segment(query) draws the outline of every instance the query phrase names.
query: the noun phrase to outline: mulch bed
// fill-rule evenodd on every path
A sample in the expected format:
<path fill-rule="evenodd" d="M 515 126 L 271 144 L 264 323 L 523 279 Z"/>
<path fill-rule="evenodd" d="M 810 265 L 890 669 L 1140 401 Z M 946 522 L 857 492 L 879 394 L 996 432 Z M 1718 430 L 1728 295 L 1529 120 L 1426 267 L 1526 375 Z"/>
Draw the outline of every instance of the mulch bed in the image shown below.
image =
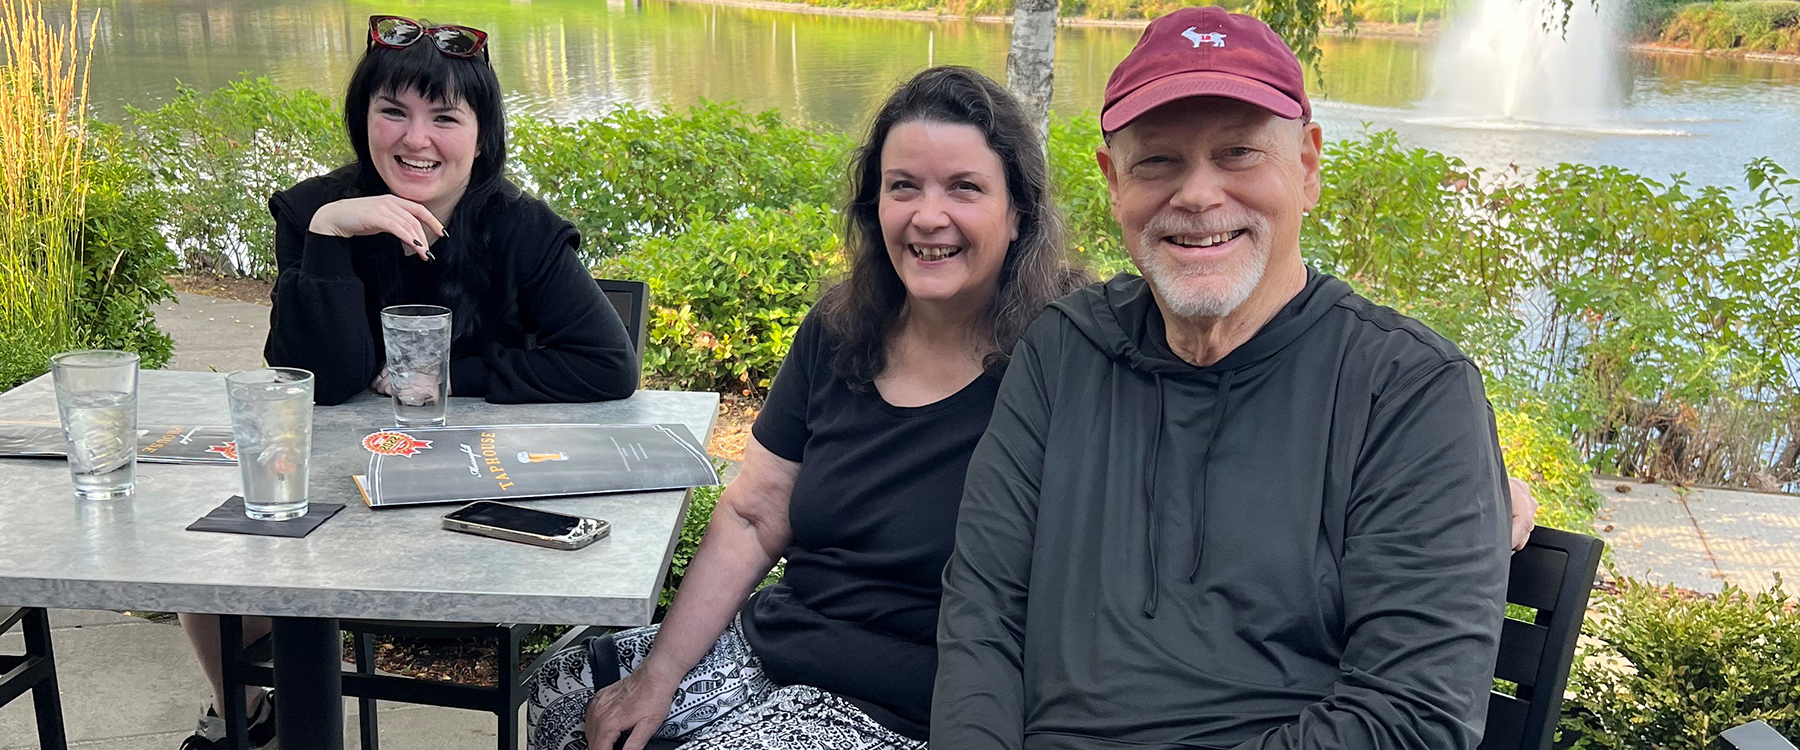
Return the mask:
<path fill-rule="evenodd" d="M 376 636 L 375 641 L 375 663 L 378 670 L 419 679 L 446 681 L 469 685 L 491 686 L 496 684 L 497 658 L 493 642 L 472 639 L 399 638 Z M 342 658 L 350 663 L 354 656 L 350 643 L 346 639 Z"/>
<path fill-rule="evenodd" d="M 268 306 L 271 300 L 272 281 L 188 272 L 163 277 L 176 291 Z"/>
<path fill-rule="evenodd" d="M 720 411 L 713 435 L 708 446 L 708 452 L 713 456 L 735 462 L 742 462 L 750 435 L 750 429 L 763 405 L 762 397 L 740 394 L 723 394 L 721 398 Z"/>

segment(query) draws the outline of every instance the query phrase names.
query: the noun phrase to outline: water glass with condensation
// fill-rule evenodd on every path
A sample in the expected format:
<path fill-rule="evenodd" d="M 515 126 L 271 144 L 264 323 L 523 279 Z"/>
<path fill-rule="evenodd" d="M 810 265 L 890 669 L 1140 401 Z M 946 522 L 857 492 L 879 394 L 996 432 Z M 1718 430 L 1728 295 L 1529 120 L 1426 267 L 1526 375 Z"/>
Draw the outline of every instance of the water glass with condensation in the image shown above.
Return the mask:
<path fill-rule="evenodd" d="M 384 308 L 381 312 L 389 392 L 392 396 L 396 424 L 403 427 L 418 426 L 444 426 L 447 415 L 452 318 L 450 309 L 432 305 L 401 305 Z"/>
<path fill-rule="evenodd" d="M 137 450 L 137 395 L 139 356 L 130 352 L 110 350 L 83 350 L 61 353 L 51 357 L 51 368 L 59 413 L 64 431 L 75 496 L 83 499 L 102 500 L 130 496 L 134 491 Z"/>
<path fill-rule="evenodd" d="M 308 477 L 313 420 L 314 376 L 310 371 L 292 368 L 267 368 L 233 373 L 225 379 L 242 483 L 246 515 L 253 520 L 276 521 L 304 517 L 308 508 Z"/>

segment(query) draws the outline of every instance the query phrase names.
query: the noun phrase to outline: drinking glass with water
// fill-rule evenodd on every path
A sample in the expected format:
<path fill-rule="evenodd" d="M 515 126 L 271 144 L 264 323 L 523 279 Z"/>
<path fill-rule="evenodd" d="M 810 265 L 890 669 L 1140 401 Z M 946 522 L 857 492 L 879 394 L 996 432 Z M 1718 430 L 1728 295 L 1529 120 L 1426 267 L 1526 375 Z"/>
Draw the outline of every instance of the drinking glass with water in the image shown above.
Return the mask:
<path fill-rule="evenodd" d="M 444 307 L 429 305 L 400 305 L 384 308 L 381 313 L 387 364 L 386 369 L 389 391 L 392 396 L 396 424 L 400 426 L 442 426 L 446 423 L 448 398 L 451 331 L 451 311 Z"/>
<path fill-rule="evenodd" d="M 230 374 L 226 381 L 234 437 L 236 441 L 246 515 L 251 519 L 270 521 L 288 520 L 303 517 L 309 508 L 307 488 L 312 432 L 314 377 L 310 371 L 291 368 L 266 368 Z"/>
<path fill-rule="evenodd" d="M 84 350 L 61 353 L 51 358 L 52 377 L 65 438 L 75 496 L 84 499 L 115 499 L 133 494 L 137 448 L 137 392 L 139 356 L 133 353 L 113 350 Z"/>

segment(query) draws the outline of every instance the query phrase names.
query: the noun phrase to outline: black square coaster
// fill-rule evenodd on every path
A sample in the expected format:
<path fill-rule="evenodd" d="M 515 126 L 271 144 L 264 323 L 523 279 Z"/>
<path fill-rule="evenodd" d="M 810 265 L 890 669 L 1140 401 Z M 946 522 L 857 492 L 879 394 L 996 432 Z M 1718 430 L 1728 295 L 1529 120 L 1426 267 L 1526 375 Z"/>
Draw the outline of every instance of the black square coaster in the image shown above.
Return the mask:
<path fill-rule="evenodd" d="M 345 507 L 342 503 L 309 503 L 307 514 L 301 518 L 283 521 L 258 521 L 246 517 L 243 497 L 234 495 L 221 505 L 187 527 L 191 531 L 205 531 L 293 538 L 304 537 Z"/>

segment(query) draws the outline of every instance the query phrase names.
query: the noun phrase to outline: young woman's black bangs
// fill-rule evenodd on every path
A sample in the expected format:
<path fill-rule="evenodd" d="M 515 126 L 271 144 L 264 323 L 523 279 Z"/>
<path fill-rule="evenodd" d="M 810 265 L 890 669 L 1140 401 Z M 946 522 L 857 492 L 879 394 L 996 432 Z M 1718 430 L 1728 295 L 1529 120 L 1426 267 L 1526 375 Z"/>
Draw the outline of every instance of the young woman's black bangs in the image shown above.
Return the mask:
<path fill-rule="evenodd" d="M 476 61 L 455 61 L 452 65 L 420 54 L 412 54 L 415 48 L 408 48 L 405 54 L 385 54 L 373 72 L 371 87 L 373 92 L 391 94 L 412 91 L 436 103 L 464 102 L 472 108 L 490 92 L 481 91 L 481 76 L 462 70 L 466 66 L 487 63 Z M 419 45 L 416 49 L 437 55 L 437 51 L 428 49 L 426 45 Z"/>

